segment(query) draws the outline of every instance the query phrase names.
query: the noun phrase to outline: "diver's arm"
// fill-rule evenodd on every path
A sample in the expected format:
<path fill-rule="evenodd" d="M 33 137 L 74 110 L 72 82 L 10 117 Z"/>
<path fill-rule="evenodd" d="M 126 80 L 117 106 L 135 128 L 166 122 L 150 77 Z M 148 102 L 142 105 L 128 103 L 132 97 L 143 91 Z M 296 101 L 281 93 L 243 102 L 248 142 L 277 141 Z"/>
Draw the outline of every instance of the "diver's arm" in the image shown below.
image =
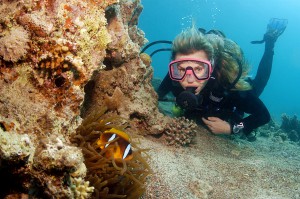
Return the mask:
<path fill-rule="evenodd" d="M 217 134 L 231 134 L 231 124 L 228 122 L 217 117 L 206 117 L 208 118 L 202 117 L 202 120 L 204 123 L 209 129 L 212 133 Z"/>
<path fill-rule="evenodd" d="M 246 113 L 250 115 L 240 120 L 235 122 L 232 126 L 241 122 L 242 122 L 244 126 L 243 131 L 246 135 L 250 133 L 255 129 L 269 122 L 271 118 L 268 110 L 262 101 L 257 97 L 250 92 L 244 91 L 243 94 L 238 97 L 234 100 L 234 104 L 235 102 L 237 106 L 237 109 Z"/>
<path fill-rule="evenodd" d="M 157 91 L 158 96 L 159 100 L 163 100 L 167 93 L 171 91 L 172 89 L 172 81 L 170 77 L 169 78 L 169 74 L 166 74 L 165 78 L 163 80 L 159 86 L 158 90 Z"/>

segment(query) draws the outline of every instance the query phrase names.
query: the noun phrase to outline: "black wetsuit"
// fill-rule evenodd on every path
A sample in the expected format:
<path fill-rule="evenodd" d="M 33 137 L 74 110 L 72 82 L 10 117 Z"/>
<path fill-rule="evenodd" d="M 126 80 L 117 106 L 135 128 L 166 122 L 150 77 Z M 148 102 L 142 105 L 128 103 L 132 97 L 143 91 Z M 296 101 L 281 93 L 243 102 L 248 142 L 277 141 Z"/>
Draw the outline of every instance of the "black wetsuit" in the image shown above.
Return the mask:
<path fill-rule="evenodd" d="M 264 104 L 259 98 L 259 97 L 267 83 L 270 76 L 272 66 L 274 42 L 266 42 L 264 54 L 260 62 L 256 77 L 251 82 L 253 89 L 249 91 L 229 91 L 223 92 L 220 96 L 220 92 L 216 92 L 210 84 L 211 79 L 198 96 L 199 107 L 195 110 L 185 111 L 185 117 L 193 119 L 201 122 L 201 117 L 213 116 L 218 117 L 228 122 L 232 125 L 243 122 L 244 126 L 243 132 L 247 135 L 253 130 L 260 126 L 264 125 L 270 121 L 270 115 L 268 110 Z M 162 100 L 168 92 L 172 92 L 175 97 L 176 97 L 184 90 L 178 82 L 171 80 L 168 74 L 167 74 L 160 85 L 157 91 L 160 100 Z M 244 113 L 249 114 L 244 117 Z"/>

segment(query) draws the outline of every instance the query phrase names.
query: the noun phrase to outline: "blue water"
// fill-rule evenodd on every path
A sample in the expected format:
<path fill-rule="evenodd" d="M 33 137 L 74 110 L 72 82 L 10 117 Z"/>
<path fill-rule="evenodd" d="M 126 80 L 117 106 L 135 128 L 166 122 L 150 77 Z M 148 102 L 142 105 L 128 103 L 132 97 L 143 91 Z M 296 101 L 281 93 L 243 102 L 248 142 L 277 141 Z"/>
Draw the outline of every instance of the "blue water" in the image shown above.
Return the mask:
<path fill-rule="evenodd" d="M 286 113 L 291 116 L 295 114 L 300 118 L 300 76 L 300 63 L 298 63 L 300 56 L 300 0 L 194 0 L 141 0 L 144 8 L 141 14 L 138 25 L 145 33 L 147 38 L 150 42 L 163 39 L 168 40 L 173 40 L 176 35 L 183 29 L 190 26 L 194 20 L 198 27 L 202 27 L 207 30 L 214 29 L 219 29 L 223 31 L 227 37 L 237 42 L 243 50 L 247 59 L 252 64 L 251 75 L 255 76 L 258 65 L 264 49 L 264 45 L 255 45 L 249 43 L 253 40 L 261 40 L 265 31 L 270 18 L 284 18 L 288 19 L 288 26 L 284 33 L 276 42 L 272 73 L 268 84 L 260 98 L 267 106 L 274 120 L 280 123 L 280 117 L 282 113 Z M 154 76 L 163 78 L 167 72 L 167 67 L 170 57 L 169 52 L 162 52 L 154 55 L 152 65 L 154 69 Z M 170 47 L 167 45 L 158 45 L 147 50 L 150 53 L 159 47 Z"/>

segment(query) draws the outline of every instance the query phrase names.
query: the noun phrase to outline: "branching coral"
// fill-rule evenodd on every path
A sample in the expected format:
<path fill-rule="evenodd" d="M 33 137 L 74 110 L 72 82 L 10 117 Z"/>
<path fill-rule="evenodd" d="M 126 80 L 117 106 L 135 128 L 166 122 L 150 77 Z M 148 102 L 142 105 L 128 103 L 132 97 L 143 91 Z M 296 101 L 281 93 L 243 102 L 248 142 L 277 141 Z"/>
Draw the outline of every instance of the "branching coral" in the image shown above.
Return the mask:
<path fill-rule="evenodd" d="M 92 193 L 93 193 L 94 189 L 94 187 L 90 187 L 88 181 L 85 181 L 81 178 L 74 178 L 73 181 L 72 189 L 73 189 L 75 197 L 75 199 L 85 199 L 89 198 Z"/>
<path fill-rule="evenodd" d="M 1 37 L 0 38 L 0 56 L 2 56 L 5 61 L 9 61 L 16 62 L 26 55 L 26 54 L 29 49 L 29 44 L 28 46 L 29 38 L 29 34 L 23 27 L 19 26 L 12 28 L 8 31 Z"/>
<path fill-rule="evenodd" d="M 112 159 L 104 157 L 105 149 L 101 150 L 96 142 L 100 135 L 106 130 L 112 128 L 123 130 L 127 125 L 122 118 L 115 116 L 109 116 L 106 112 L 107 108 L 104 108 L 98 112 L 94 112 L 87 117 L 86 118 L 78 129 L 78 134 L 73 137 L 73 141 L 81 147 L 84 155 L 86 165 L 88 170 L 86 180 L 88 180 L 95 189 L 95 191 L 92 196 L 94 198 L 138 198 L 144 191 L 144 183 L 150 171 L 150 169 L 144 157 L 142 149 L 138 148 L 134 142 L 130 142 L 134 149 L 133 152 L 133 159 L 128 161 L 124 161 L 120 164 Z"/>
<path fill-rule="evenodd" d="M 167 141 L 169 145 L 186 146 L 190 145 L 192 143 L 197 131 L 197 124 L 183 117 L 178 117 L 180 118 L 174 118 L 171 122 L 166 125 L 164 132 L 166 141 Z"/>

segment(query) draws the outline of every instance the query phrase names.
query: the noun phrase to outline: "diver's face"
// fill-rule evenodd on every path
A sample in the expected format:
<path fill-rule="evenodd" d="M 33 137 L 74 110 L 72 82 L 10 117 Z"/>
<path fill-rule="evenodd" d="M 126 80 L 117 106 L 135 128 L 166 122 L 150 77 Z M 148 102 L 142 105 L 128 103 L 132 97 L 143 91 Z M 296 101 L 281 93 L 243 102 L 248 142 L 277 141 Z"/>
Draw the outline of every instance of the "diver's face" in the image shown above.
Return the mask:
<path fill-rule="evenodd" d="M 181 81 L 179 82 L 184 89 L 185 89 L 188 87 L 197 87 L 196 91 L 195 92 L 196 95 L 200 93 L 203 89 L 208 81 L 209 80 L 199 80 L 195 77 L 193 73 L 190 74 L 185 76 L 185 78 Z M 190 58 L 203 60 L 208 61 L 209 61 L 206 51 L 201 50 L 187 55 L 179 54 L 178 53 L 175 57 L 175 60 L 182 59 L 186 59 Z"/>

